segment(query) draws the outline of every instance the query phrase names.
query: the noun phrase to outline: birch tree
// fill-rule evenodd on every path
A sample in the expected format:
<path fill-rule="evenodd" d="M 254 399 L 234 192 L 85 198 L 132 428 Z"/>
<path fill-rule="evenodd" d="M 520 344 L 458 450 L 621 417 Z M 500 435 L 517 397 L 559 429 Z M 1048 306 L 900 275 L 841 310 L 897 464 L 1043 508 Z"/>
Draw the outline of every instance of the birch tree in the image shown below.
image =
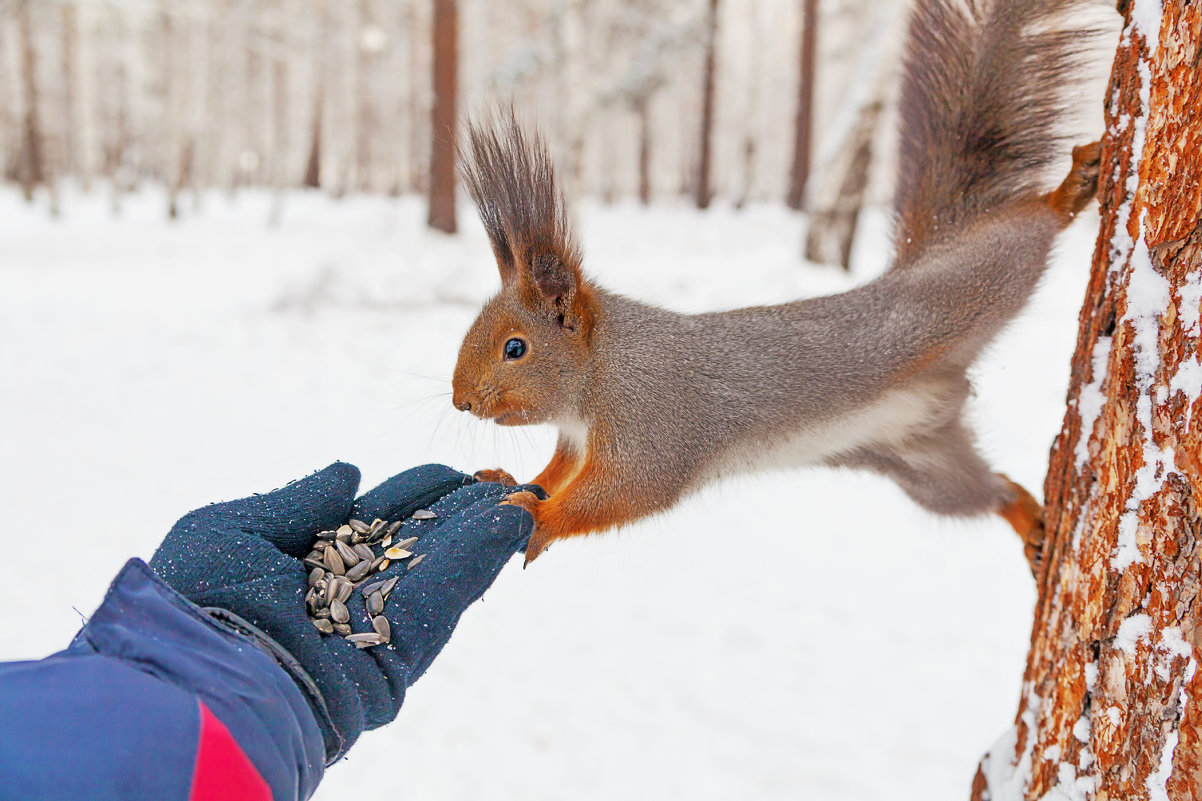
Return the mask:
<path fill-rule="evenodd" d="M 1030 648 L 1015 724 L 983 759 L 973 785 L 973 799 L 1172 799 L 1202 799 L 1202 673 L 1197 670 L 1202 640 L 1202 548 L 1202 311 L 1202 5 L 1186 0 L 1122 0 L 1119 5 L 1126 21 L 1109 85 L 1100 185 L 1102 224 L 1080 323 L 1065 420 L 1053 448 L 1045 486 L 1047 538 Z"/>

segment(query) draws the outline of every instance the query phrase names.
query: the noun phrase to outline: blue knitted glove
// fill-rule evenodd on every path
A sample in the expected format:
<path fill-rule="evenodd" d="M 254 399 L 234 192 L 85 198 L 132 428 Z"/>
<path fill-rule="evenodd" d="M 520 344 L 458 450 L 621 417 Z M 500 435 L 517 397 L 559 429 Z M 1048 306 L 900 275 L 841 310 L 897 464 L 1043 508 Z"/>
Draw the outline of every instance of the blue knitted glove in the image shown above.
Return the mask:
<path fill-rule="evenodd" d="M 408 685 L 419 678 L 449 638 L 463 611 L 483 594 L 512 555 L 523 547 L 534 525 L 530 515 L 518 507 L 498 503 L 515 490 L 493 483 L 475 483 L 471 477 L 440 465 L 427 465 L 399 474 L 355 501 L 360 472 L 352 465 L 338 463 L 274 492 L 202 508 L 185 516 L 175 525 L 149 564 L 173 588 L 221 620 L 277 647 L 277 658 L 307 694 L 324 736 L 328 763 L 343 755 L 363 730 L 382 726 L 396 717 Z M 304 602 L 309 568 L 303 562 L 319 531 L 336 528 L 351 518 L 405 521 L 395 540 L 419 536 L 412 552 L 425 557 L 412 569 L 397 561 L 369 581 L 400 577 L 382 613 L 391 623 L 391 643 L 360 650 L 340 636 L 322 636 L 307 615 Z M 347 602 L 355 632 L 372 631 L 362 594 L 356 590 Z M 435 512 L 434 519 L 409 519 L 418 508 Z"/>

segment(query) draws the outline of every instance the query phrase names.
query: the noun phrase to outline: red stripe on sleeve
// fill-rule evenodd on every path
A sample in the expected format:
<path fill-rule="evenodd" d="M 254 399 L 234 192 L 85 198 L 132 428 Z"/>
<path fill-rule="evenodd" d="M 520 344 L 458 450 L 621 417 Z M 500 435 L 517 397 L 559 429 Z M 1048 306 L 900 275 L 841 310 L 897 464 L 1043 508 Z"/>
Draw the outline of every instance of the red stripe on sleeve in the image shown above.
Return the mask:
<path fill-rule="evenodd" d="M 189 801 L 273 801 L 270 788 L 223 724 L 203 703 L 199 702 L 201 720 L 199 741 Z"/>

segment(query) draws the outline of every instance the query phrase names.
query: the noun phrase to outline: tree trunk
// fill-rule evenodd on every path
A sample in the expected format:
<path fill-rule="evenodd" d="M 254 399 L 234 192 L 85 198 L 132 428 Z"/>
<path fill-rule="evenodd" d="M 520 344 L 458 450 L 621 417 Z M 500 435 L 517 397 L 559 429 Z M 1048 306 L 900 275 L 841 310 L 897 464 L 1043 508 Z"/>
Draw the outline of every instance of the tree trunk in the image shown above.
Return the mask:
<path fill-rule="evenodd" d="M 1100 189 L 1102 226 L 1081 318 L 1065 421 L 1053 448 L 1045 487 L 1047 533 L 1043 556 L 1047 569 L 1040 591 L 1016 724 L 983 760 L 973 785 L 973 799 L 1202 799 L 1202 672 L 1197 671 L 1202 635 L 1202 549 L 1198 548 L 1202 519 L 1202 177 L 1202 5 L 1188 0 L 1164 0 L 1162 22 L 1146 0 L 1119 3 L 1127 19 L 1108 90 Z"/>
<path fill-rule="evenodd" d="M 817 18 L 817 0 L 803 0 L 803 26 L 799 50 L 800 63 L 799 68 L 798 101 L 795 123 L 794 145 L 790 175 L 790 183 L 786 201 L 789 208 L 798 210 L 802 209 L 810 169 L 812 114 Z"/>
<path fill-rule="evenodd" d="M 433 95 L 428 226 L 449 233 L 456 232 L 455 196 L 456 108 L 458 54 L 457 41 L 458 32 L 456 0 L 434 0 L 433 47 Z"/>
<path fill-rule="evenodd" d="M 872 162 L 872 146 L 883 104 L 879 99 L 860 109 L 856 124 L 837 158 L 835 167 L 830 174 L 831 181 L 819 181 L 820 195 L 816 200 L 806 240 L 805 257 L 812 262 L 841 265 L 844 270 L 850 270 L 850 255 L 869 178 L 869 172 Z M 830 192 L 821 184 L 829 184 Z"/>
<path fill-rule="evenodd" d="M 315 84 L 311 128 L 310 145 L 304 175 L 302 181 L 303 186 L 316 189 L 321 187 L 323 113 L 329 49 L 328 42 L 328 33 L 330 24 L 327 0 L 319 0 L 314 17 L 317 22 L 313 35 L 314 49 L 314 80 Z"/>
<path fill-rule="evenodd" d="M 43 141 L 39 120 L 35 48 L 33 42 L 31 11 L 32 0 L 19 0 L 17 7 L 17 17 L 21 47 L 21 71 L 24 115 L 22 131 L 22 154 L 19 160 L 19 178 L 26 200 L 32 200 L 33 188 L 46 182 Z"/>
<path fill-rule="evenodd" d="M 78 145 L 76 104 L 77 64 L 77 42 L 78 38 L 77 9 L 75 5 L 67 3 L 62 6 L 62 39 L 61 43 L 63 94 L 62 155 L 60 163 L 61 174 L 75 174 L 81 166 L 81 161 L 76 154 Z"/>
<path fill-rule="evenodd" d="M 638 196 L 641 204 L 646 205 L 650 203 L 652 195 L 651 168 L 651 139 L 652 135 L 650 115 L 650 98 L 644 95 L 636 102 L 636 109 L 639 122 L 638 171 Z"/>
<path fill-rule="evenodd" d="M 714 107 L 717 24 L 719 0 L 709 0 L 709 11 L 707 23 L 706 49 L 704 66 L 702 115 L 700 129 L 700 149 L 696 182 L 694 187 L 696 207 L 700 209 L 706 209 L 712 200 L 711 177 L 712 143 Z"/>

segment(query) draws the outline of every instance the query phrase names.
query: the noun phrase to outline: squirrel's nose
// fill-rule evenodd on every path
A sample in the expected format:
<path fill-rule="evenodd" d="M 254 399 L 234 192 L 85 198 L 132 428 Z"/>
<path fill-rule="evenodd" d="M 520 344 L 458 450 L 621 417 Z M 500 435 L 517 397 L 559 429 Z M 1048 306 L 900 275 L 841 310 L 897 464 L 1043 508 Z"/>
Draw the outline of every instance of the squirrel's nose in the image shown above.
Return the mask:
<path fill-rule="evenodd" d="M 470 412 L 472 407 L 471 401 L 465 400 L 460 400 L 462 401 L 455 402 L 454 405 L 458 410 L 463 411 Z"/>
<path fill-rule="evenodd" d="M 471 399 L 469 399 L 470 393 L 457 390 L 453 392 L 452 403 L 455 408 L 461 411 L 471 412 L 472 407 Z"/>

